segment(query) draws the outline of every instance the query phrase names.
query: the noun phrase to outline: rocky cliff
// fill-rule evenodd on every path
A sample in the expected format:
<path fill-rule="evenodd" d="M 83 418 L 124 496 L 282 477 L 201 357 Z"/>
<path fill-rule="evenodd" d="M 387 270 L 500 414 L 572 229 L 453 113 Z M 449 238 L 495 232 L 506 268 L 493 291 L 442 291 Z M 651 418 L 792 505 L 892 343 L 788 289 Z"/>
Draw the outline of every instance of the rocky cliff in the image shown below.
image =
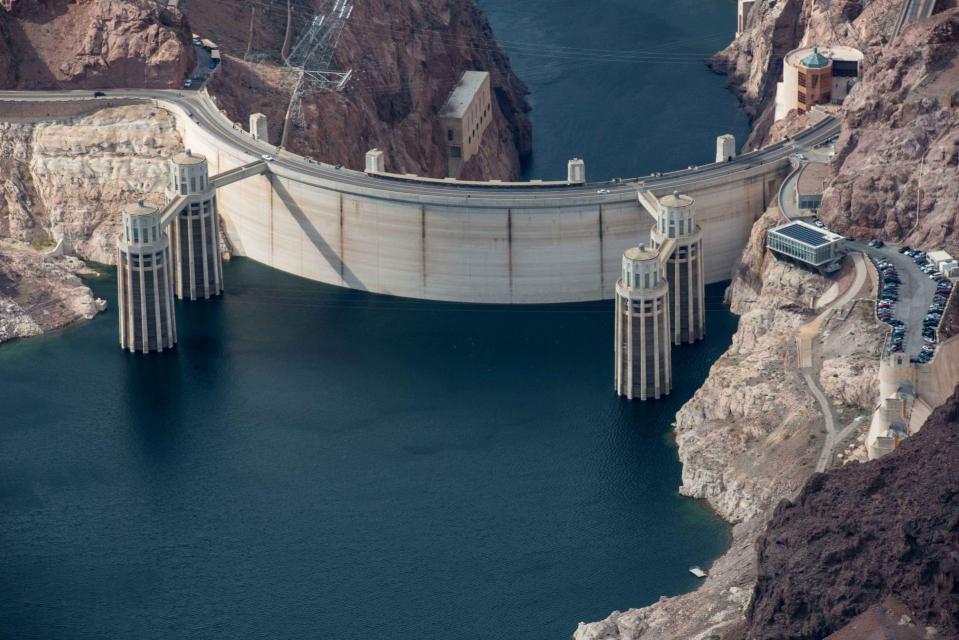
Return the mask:
<path fill-rule="evenodd" d="M 31 247 L 8 240 L 0 240 L 0 343 L 13 339 L 30 337 L 61 328 L 78 321 L 90 319 L 105 307 L 93 297 L 91 290 L 77 276 L 91 273 L 79 259 L 71 257 L 46 257 Z"/>
<path fill-rule="evenodd" d="M 959 633 L 959 392 L 945 405 L 935 411 L 918 434 L 908 439 L 890 455 L 868 464 L 852 465 L 814 476 L 796 499 L 778 506 L 758 544 L 758 580 L 740 638 L 820 638 L 841 628 L 856 615 L 892 595 L 906 606 L 919 626 L 933 626 L 950 638 Z"/>
<path fill-rule="evenodd" d="M 128 106 L 101 110 L 91 114 L 48 121 L 0 122 L 0 236 L 35 244 L 53 244 L 62 239 L 71 251 L 81 258 L 111 264 L 115 262 L 115 243 L 120 223 L 119 213 L 123 205 L 143 197 L 161 197 L 169 178 L 169 158 L 183 147 L 172 116 L 149 106 Z"/>
<path fill-rule="evenodd" d="M 192 71 L 196 63 L 194 51 L 190 44 L 190 32 L 182 15 L 166 9 L 154 0 L 1 0 L 0 12 L 0 88 L 36 89 L 41 88 L 177 87 Z"/>
<path fill-rule="evenodd" d="M 92 317 L 98 309 L 90 291 L 76 275 L 86 272 L 81 261 L 75 257 L 60 258 L 46 257 L 43 253 L 61 241 L 68 250 L 85 259 L 114 264 L 121 206 L 142 197 L 161 199 L 169 173 L 168 158 L 183 148 L 172 117 L 148 106 L 126 106 L 100 110 L 90 114 L 42 121 L 20 118 L 15 122 L 0 122 L 0 341 L 35 335 Z"/>
<path fill-rule="evenodd" d="M 820 216 L 838 231 L 857 236 L 873 235 L 930 249 L 959 246 L 959 104 L 959 8 L 934 16 L 932 20 L 909 27 L 866 71 L 862 82 L 846 101 L 841 134 L 836 147 L 835 176 L 825 194 Z"/>
<path fill-rule="evenodd" d="M 754 118 L 754 128 L 748 143 L 750 147 L 762 146 L 768 139 L 768 132 L 773 123 L 775 89 L 782 76 L 782 60 L 787 52 L 801 46 L 840 44 L 856 47 L 865 53 L 867 69 L 885 43 L 899 8 L 898 2 L 883 0 L 860 2 L 856 0 L 759 0 L 750 14 L 747 29 L 725 49 L 714 56 L 710 62 L 713 69 L 728 76 L 728 85 L 740 98 L 743 108 Z"/>
<path fill-rule="evenodd" d="M 815 306 L 832 281 L 778 260 L 765 250 L 766 231 L 782 221 L 777 209 L 770 209 L 754 226 L 728 293 L 733 310 L 742 317 L 730 348 L 712 367 L 707 381 L 677 414 L 676 438 L 683 469 L 682 494 L 704 499 L 725 518 L 735 523 L 731 549 L 710 568 L 710 575 L 697 591 L 643 608 L 614 613 L 604 621 L 578 626 L 574 640 L 620 640 L 711 639 L 737 625 L 749 601 L 756 569 L 755 542 L 771 512 L 782 498 L 796 495 L 814 470 L 825 440 L 824 421 L 817 404 L 798 372 L 796 335 L 821 312 Z M 828 316 L 816 342 L 817 361 L 823 363 L 824 392 L 840 417 L 867 411 L 872 402 L 878 368 L 876 354 L 883 336 L 868 305 L 851 302 Z M 841 371 L 847 378 L 840 383 L 832 375 Z"/>
<path fill-rule="evenodd" d="M 497 44 L 489 24 L 473 0 L 410 0 L 392 4 L 358 3 L 339 40 L 333 62 L 336 69 L 353 69 L 353 78 L 343 93 L 327 90 L 309 92 L 301 101 L 302 116 L 294 121 L 288 139 L 289 148 L 329 163 L 362 169 L 366 150 L 376 147 L 385 150 L 387 170 L 439 177 L 446 175 L 447 157 L 444 133 L 436 116 L 463 70 L 485 70 L 491 73 L 493 92 L 493 120 L 483 137 L 481 151 L 465 165 L 462 179 L 518 179 L 521 162 L 531 149 L 531 129 L 525 114 L 528 110 L 525 85 L 512 73 L 509 60 Z M 285 3 L 243 4 L 190 0 L 189 22 L 198 33 L 210 34 L 229 57 L 210 85 L 210 91 L 232 120 L 246 124 L 250 113 L 261 112 L 268 116 L 271 141 L 279 143 L 295 74 L 279 65 L 286 20 Z M 301 35 L 316 10 L 323 10 L 330 3 L 294 1 L 294 41 Z"/>
<path fill-rule="evenodd" d="M 957 633 L 957 524 L 955 451 L 956 400 L 923 428 L 933 433 L 884 460 L 815 475 L 796 500 L 774 509 L 780 498 L 794 497 L 813 471 L 812 456 L 822 445 L 821 419 L 795 372 L 794 338 L 797 328 L 812 317 L 812 302 L 825 287 L 818 278 L 772 262 L 761 250 L 765 229 L 774 222 L 767 213 L 755 226 L 730 290 L 731 305 L 743 318 L 729 351 L 714 365 L 706 384 L 677 415 L 677 440 L 684 465 L 682 492 L 709 500 L 727 519 L 738 521 L 731 550 L 716 562 L 700 590 L 644 608 L 613 614 L 602 622 L 579 626 L 575 640 L 698 638 L 820 638 L 835 631 L 838 637 L 941 638 L 923 625 L 934 625 L 949 638 Z M 827 0 L 770 0 L 758 2 L 748 29 L 713 61 L 714 69 L 727 73 L 755 121 L 754 146 L 806 125 L 795 113 L 771 130 L 775 83 L 780 79 L 782 56 L 794 47 L 815 44 L 848 44 L 866 51 L 866 74 L 844 106 L 833 180 L 819 214 L 834 228 L 857 235 L 902 239 L 925 248 L 956 245 L 956 118 L 958 97 L 956 8 L 908 28 L 895 43 L 882 47 L 900 4 L 880 1 L 862 3 Z M 871 411 L 875 391 L 876 351 L 883 335 L 861 304 L 825 319 L 820 330 L 817 382 L 843 423 L 856 414 Z M 889 594 L 902 599 L 902 605 L 885 599 Z M 759 578 L 755 590 L 742 591 Z"/>

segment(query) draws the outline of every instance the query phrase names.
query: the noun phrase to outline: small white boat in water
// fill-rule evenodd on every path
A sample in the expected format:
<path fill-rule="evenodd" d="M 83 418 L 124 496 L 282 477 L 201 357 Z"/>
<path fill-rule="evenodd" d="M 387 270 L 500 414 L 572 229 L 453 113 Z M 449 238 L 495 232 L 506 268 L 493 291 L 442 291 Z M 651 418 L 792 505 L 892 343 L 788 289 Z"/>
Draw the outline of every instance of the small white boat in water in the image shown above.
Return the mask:
<path fill-rule="evenodd" d="M 689 572 L 698 578 L 705 578 L 708 574 L 698 566 L 694 566 L 689 568 Z"/>

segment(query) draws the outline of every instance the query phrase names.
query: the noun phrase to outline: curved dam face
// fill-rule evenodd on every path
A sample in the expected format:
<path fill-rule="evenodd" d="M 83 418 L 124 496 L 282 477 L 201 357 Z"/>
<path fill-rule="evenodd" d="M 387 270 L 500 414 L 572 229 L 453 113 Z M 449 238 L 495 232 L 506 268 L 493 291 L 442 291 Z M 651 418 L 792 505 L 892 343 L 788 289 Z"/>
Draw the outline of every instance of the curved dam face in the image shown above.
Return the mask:
<path fill-rule="evenodd" d="M 411 298 L 480 303 L 558 303 L 612 299 L 624 250 L 648 241 L 653 220 L 640 203 L 637 193 L 646 189 L 658 197 L 676 190 L 695 198 L 696 220 L 702 229 L 706 284 L 728 280 L 753 224 L 776 193 L 789 168 L 790 142 L 754 152 L 730 162 L 638 180 L 591 185 L 559 183 L 473 183 L 365 173 L 332 167 L 283 152 L 277 162 L 269 162 L 269 172 L 218 188 L 217 198 L 226 233 L 236 253 L 291 274 L 334 285 Z M 207 158 L 211 177 L 258 160 L 263 152 L 277 153 L 233 125 L 206 96 L 169 91 L 117 90 L 106 100 L 77 99 L 82 92 L 2 92 L 4 117 L 42 113 L 58 118 L 112 104 L 146 100 L 174 115 L 185 146 Z M 814 143 L 834 134 L 837 125 L 827 122 L 795 138 Z"/>
<path fill-rule="evenodd" d="M 448 301 L 491 303 L 561 303 L 612 298 L 624 250 L 648 239 L 653 220 L 637 201 L 637 187 L 603 195 L 586 186 L 572 194 L 567 187 L 561 195 L 544 185 L 531 197 L 528 189 L 493 191 L 488 195 L 459 195 L 449 186 L 450 195 L 422 194 L 400 189 L 405 183 L 378 177 L 374 186 L 353 186 L 273 165 L 269 174 L 247 179 L 217 190 L 226 232 L 237 253 L 286 272 L 326 283 L 395 296 Z M 789 163 L 784 159 L 739 172 L 736 177 L 691 183 L 683 191 L 696 199 L 697 218 L 703 228 L 706 283 L 727 280 L 755 221 L 784 176 Z M 208 158 L 211 175 L 256 161 L 257 157 L 226 142 L 173 107 L 185 145 Z"/>

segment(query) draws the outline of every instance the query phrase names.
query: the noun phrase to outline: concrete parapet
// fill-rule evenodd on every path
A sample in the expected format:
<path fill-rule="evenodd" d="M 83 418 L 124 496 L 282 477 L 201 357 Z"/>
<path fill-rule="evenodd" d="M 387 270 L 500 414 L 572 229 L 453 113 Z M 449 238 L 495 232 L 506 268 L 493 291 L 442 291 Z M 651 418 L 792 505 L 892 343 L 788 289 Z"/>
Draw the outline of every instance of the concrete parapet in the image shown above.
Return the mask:
<path fill-rule="evenodd" d="M 365 158 L 365 171 L 370 174 L 381 173 L 385 173 L 385 156 L 382 150 L 375 148 L 367 151 Z"/>
<path fill-rule="evenodd" d="M 583 159 L 574 158 L 568 161 L 567 174 L 567 182 L 573 184 L 586 182 L 585 167 L 585 163 Z"/>

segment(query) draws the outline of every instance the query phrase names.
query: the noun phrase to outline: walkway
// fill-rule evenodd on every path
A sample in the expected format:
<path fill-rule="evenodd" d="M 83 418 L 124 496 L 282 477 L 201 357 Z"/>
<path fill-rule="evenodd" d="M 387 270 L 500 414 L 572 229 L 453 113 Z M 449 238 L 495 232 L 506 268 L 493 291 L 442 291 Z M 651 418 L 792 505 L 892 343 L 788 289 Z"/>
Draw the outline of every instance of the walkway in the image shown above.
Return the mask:
<path fill-rule="evenodd" d="M 823 324 L 832 313 L 850 303 L 861 294 L 864 287 L 869 286 L 867 269 L 864 256 L 860 253 L 852 253 L 851 257 L 855 271 L 853 281 L 847 289 L 821 313 L 800 328 L 797 343 L 800 374 L 819 406 L 824 419 L 825 440 L 816 465 L 816 471 L 824 471 L 831 460 L 837 446 L 850 434 L 852 424 L 841 431 L 837 431 L 837 417 L 835 411 L 820 386 L 818 380 L 818 367 L 815 360 L 815 341 Z"/>

